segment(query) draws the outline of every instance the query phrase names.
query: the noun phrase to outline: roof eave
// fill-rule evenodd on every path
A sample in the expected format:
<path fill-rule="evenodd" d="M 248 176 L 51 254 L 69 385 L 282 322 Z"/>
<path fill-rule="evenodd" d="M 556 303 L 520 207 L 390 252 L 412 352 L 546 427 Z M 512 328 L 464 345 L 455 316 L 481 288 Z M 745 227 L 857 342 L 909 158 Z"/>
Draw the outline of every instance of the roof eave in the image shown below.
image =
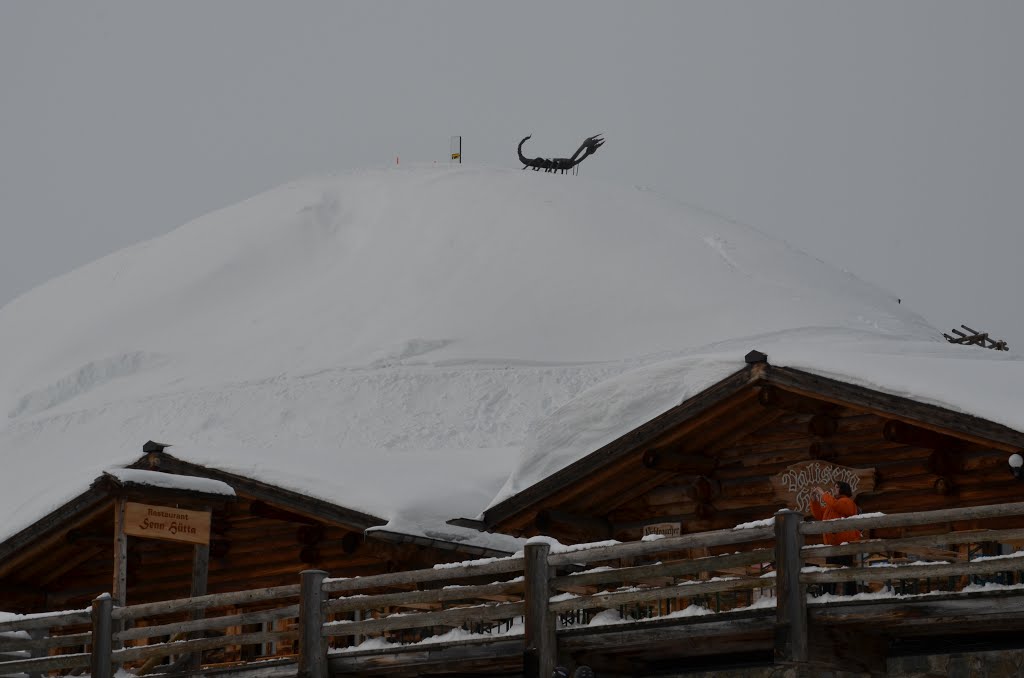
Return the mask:
<path fill-rule="evenodd" d="M 782 367 L 772 367 L 765 371 L 765 382 L 780 387 L 812 396 L 828 398 L 843 404 L 861 408 L 888 417 L 926 425 L 940 431 L 954 434 L 981 444 L 993 444 L 1016 450 L 1024 448 L 1024 434 L 1009 427 L 966 412 L 960 412 L 947 408 L 892 394 L 794 368 Z"/>

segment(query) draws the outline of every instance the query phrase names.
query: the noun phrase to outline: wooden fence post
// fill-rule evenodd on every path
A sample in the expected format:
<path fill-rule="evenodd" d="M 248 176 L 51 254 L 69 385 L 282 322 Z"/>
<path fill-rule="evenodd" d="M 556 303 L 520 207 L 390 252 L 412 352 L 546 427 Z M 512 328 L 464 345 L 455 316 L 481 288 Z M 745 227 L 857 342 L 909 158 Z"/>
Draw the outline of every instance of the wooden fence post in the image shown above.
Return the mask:
<path fill-rule="evenodd" d="M 321 570 L 306 570 L 301 573 L 300 601 L 299 606 L 299 651 L 298 678 L 328 678 L 326 642 L 322 633 L 324 620 L 323 607 L 326 598 L 323 586 L 327 573 Z"/>
<path fill-rule="evenodd" d="M 110 594 L 104 594 L 93 600 L 91 613 L 92 623 L 92 647 L 90 663 L 90 671 L 92 678 L 111 678 L 113 673 L 112 664 L 112 644 L 113 622 L 112 618 L 113 600 Z"/>
<path fill-rule="evenodd" d="M 525 547 L 525 609 L 524 664 L 523 676 L 545 678 L 551 676 L 556 664 L 557 652 L 554 615 L 550 611 L 549 606 L 551 593 L 548 557 L 550 550 L 549 543 L 528 543 Z"/>
<path fill-rule="evenodd" d="M 799 529 L 804 517 L 800 512 L 784 509 L 775 513 L 777 616 L 775 634 L 775 661 L 792 662 L 806 662 L 808 658 L 808 630 L 806 600 L 806 591 L 799 581 L 802 565 L 801 549 L 804 543 L 804 538 Z"/>
<path fill-rule="evenodd" d="M 28 632 L 31 639 L 34 640 L 40 640 L 47 637 L 47 629 L 30 629 Z M 47 649 L 43 648 L 32 648 L 30 651 L 30 658 L 40 658 L 48 655 Z M 43 678 L 44 674 L 40 673 L 30 673 L 27 674 L 29 678 Z"/>

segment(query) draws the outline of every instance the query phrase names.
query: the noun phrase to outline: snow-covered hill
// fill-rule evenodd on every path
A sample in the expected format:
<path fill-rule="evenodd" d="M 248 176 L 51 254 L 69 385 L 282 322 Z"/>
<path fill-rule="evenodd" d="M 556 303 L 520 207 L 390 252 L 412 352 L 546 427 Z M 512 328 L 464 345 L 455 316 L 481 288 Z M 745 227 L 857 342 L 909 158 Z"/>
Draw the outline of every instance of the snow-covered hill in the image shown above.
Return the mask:
<path fill-rule="evenodd" d="M 172 443 L 175 456 L 239 472 L 392 520 L 396 528 L 451 539 L 468 538 L 444 519 L 478 514 L 501 490 L 503 497 L 562 465 L 594 443 L 740 367 L 745 350 L 776 348 L 821 369 L 838 364 L 820 349 L 842 345 L 848 356 L 869 345 L 876 355 L 923 354 L 1020 368 L 1016 358 L 945 345 L 940 333 L 884 292 L 752 230 L 641 190 L 518 170 L 427 168 L 375 171 L 295 182 L 193 221 L 158 239 L 127 248 L 41 286 L 0 309 L 0 449 L 5 465 L 0 481 L 0 539 L 6 538 L 85 487 L 103 469 L 136 459 L 146 439 Z M 895 372 L 852 362 L 846 371 L 883 385 Z M 572 445 L 551 439 L 555 430 L 576 438 Z"/>

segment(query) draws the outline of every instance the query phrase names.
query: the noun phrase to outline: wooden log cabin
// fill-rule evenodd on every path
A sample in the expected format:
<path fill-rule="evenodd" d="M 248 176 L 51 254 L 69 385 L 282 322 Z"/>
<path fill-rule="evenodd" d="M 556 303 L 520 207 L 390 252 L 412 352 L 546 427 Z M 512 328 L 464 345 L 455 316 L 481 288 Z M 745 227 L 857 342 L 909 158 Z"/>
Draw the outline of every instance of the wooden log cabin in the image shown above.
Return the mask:
<path fill-rule="evenodd" d="M 862 512 L 906 512 L 1020 501 L 1024 487 L 1012 474 L 1007 458 L 1024 450 L 1024 434 L 983 418 L 800 370 L 769 365 L 766 355 L 752 350 L 744 368 L 486 510 L 476 527 L 520 536 L 549 535 L 569 544 L 607 539 L 636 540 L 653 531 L 670 534 L 702 532 L 769 518 L 784 507 L 807 512 L 810 492 L 815 486 L 830 488 L 835 480 L 849 480 Z M 902 530 L 888 530 L 876 537 L 897 537 Z M 1000 521 L 987 521 L 984 527 L 998 527 Z M 956 525 L 957 530 L 980 526 Z"/>
<path fill-rule="evenodd" d="M 145 445 L 143 456 L 125 470 L 105 472 L 84 491 L 0 544 L 0 611 L 27 613 L 87 607 L 97 595 L 110 591 L 119 603 L 135 604 L 213 593 L 298 584 L 302 570 L 321 569 L 336 577 L 361 576 L 422 567 L 483 556 L 508 554 L 469 542 L 449 542 L 386 531 L 364 532 L 388 522 L 383 518 L 218 469 L 176 459 L 162 445 L 150 442 Z M 125 507 L 152 507 L 174 518 L 208 514 L 208 537 L 190 542 L 158 535 L 154 537 L 120 529 Z"/>

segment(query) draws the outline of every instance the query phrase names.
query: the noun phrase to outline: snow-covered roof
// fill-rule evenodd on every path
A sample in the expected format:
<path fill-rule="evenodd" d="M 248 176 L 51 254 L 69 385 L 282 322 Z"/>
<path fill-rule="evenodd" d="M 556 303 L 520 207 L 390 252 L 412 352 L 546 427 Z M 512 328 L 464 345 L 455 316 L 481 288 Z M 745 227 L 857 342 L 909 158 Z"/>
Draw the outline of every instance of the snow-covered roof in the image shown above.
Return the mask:
<path fill-rule="evenodd" d="M 212 495 L 235 496 L 235 490 L 228 484 L 219 480 L 137 469 L 116 468 L 107 470 L 104 474 L 114 478 L 122 485 L 132 485 L 174 490 L 185 492 L 194 492 Z"/>
<path fill-rule="evenodd" d="M 0 446 L 6 461 L 0 484 L 1 541 L 82 491 L 100 472 L 136 461 L 143 440 L 167 440 L 178 458 L 263 481 L 380 517 L 400 533 L 484 544 L 497 537 L 445 525 L 447 518 L 478 515 L 489 503 L 533 482 L 743 366 L 743 355 L 753 347 L 768 353 L 773 364 L 796 366 L 970 412 L 1020 429 L 1020 361 L 1015 355 L 947 345 L 940 333 L 890 295 L 764 235 L 646 191 L 572 177 L 466 166 L 372 171 L 297 181 L 188 223 L 165 236 L 121 250 L 41 286 L 0 309 Z"/>
<path fill-rule="evenodd" d="M 741 369 L 745 353 L 752 348 L 767 354 L 773 366 L 795 368 L 840 381 L 982 418 L 1024 432 L 1024 400 L 1017 380 L 1024 377 L 1024 363 L 1017 355 L 985 350 L 969 350 L 943 342 L 924 342 L 863 334 L 810 329 L 779 334 L 747 337 L 655 362 L 622 375 L 608 379 L 587 390 L 535 425 L 526 443 L 520 463 L 491 503 L 491 507 L 579 460 Z"/>

